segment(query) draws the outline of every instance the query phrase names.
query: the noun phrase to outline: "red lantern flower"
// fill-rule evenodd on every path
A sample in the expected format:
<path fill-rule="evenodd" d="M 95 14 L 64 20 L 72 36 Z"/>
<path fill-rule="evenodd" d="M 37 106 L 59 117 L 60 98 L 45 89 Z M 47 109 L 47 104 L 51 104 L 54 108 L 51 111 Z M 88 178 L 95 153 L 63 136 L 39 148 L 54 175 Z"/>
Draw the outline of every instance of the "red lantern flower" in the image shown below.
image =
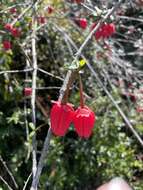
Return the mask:
<path fill-rule="evenodd" d="M 86 106 L 82 107 L 79 107 L 75 112 L 74 118 L 73 121 L 76 131 L 80 137 L 88 138 L 92 134 L 92 130 L 94 126 L 95 120 L 96 120 L 94 112 L 89 108 Z"/>
<path fill-rule="evenodd" d="M 12 36 L 15 37 L 19 37 L 21 34 L 20 30 L 17 28 L 12 28 L 11 31 Z"/>
<path fill-rule="evenodd" d="M 11 49 L 12 46 L 10 41 L 6 40 L 4 41 L 3 42 L 3 47 L 6 51 L 7 50 Z"/>
<path fill-rule="evenodd" d="M 46 18 L 44 16 L 40 16 L 36 19 L 38 19 L 38 23 L 41 24 L 45 24 L 46 22 Z"/>
<path fill-rule="evenodd" d="M 53 133 L 58 136 L 64 136 L 66 133 L 70 125 L 73 120 L 74 114 L 74 110 L 71 105 L 71 104 L 68 103 L 64 104 L 63 104 L 58 101 L 53 105 L 53 106 L 51 110 L 50 116 L 51 124 L 51 128 Z"/>
<path fill-rule="evenodd" d="M 14 7 L 10 9 L 10 13 L 15 14 L 17 11 L 18 10 Z"/>
<path fill-rule="evenodd" d="M 103 38 L 107 38 L 110 37 L 114 32 L 115 34 L 115 25 L 112 23 L 108 24 L 103 24 L 102 29 L 102 34 Z"/>
<path fill-rule="evenodd" d="M 143 111 L 143 107 L 138 106 L 136 109 L 136 110 L 138 113 L 142 113 Z"/>
<path fill-rule="evenodd" d="M 51 6 L 48 6 L 47 9 L 48 14 L 51 14 L 54 10 L 55 9 Z"/>
<path fill-rule="evenodd" d="M 114 32 L 115 34 L 116 29 L 115 31 L 115 25 L 112 23 L 103 23 L 100 27 L 95 33 L 94 35 L 96 39 L 97 40 L 101 38 L 106 38 L 110 37 Z M 91 30 L 93 30 L 97 24 L 98 23 L 93 23 L 91 27 Z"/>
<path fill-rule="evenodd" d="M 82 29 L 86 29 L 87 27 L 87 22 L 86 18 L 81 18 L 78 20 L 77 21 L 79 25 Z"/>
<path fill-rule="evenodd" d="M 32 92 L 32 88 L 28 87 L 25 87 L 24 90 L 24 96 L 31 96 Z"/>
<path fill-rule="evenodd" d="M 10 23 L 6 23 L 4 26 L 4 30 L 5 29 L 9 31 L 11 31 L 13 27 Z"/>

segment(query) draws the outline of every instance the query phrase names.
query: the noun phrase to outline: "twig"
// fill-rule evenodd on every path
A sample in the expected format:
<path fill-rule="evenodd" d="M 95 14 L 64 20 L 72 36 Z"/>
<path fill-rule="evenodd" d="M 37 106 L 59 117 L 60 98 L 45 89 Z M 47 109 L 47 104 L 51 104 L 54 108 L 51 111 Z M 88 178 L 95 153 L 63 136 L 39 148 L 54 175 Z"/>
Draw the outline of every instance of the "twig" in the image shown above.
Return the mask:
<path fill-rule="evenodd" d="M 27 105 L 27 100 L 25 97 L 24 102 L 24 109 L 25 123 L 26 135 L 26 139 L 28 143 L 29 141 L 29 133 L 28 118 L 28 112 L 27 108 L 28 104 Z M 25 50 L 20 46 L 25 56 L 26 60 L 26 68 L 29 68 L 30 66 L 30 62 L 32 67 L 32 65 L 31 61 L 28 55 L 28 50 Z M 29 145 L 27 149 L 27 155 L 25 161 L 26 159 L 26 163 L 27 162 L 30 156 L 31 152 L 31 146 Z M 29 77 L 28 72 L 26 72 L 25 75 L 25 82 L 24 87 L 26 88 L 27 86 L 26 81 L 28 81 Z"/>
<path fill-rule="evenodd" d="M 125 16 L 121 16 L 117 15 L 116 17 L 122 19 L 130 20 L 131 22 L 131 20 L 134 21 L 143 22 L 143 19 L 132 17 Z"/>
<path fill-rule="evenodd" d="M 33 70 L 33 68 L 27 68 L 29 69 L 17 70 L 10 70 L 0 71 L 0 76 L 1 74 L 10 73 L 16 73 L 29 72 Z"/>
<path fill-rule="evenodd" d="M 9 190 L 13 190 L 5 180 L 2 176 L 0 176 L 0 180 L 3 181 L 3 182 L 7 187 Z"/>
<path fill-rule="evenodd" d="M 16 189 L 18 189 L 18 186 L 15 179 L 13 175 L 7 166 L 6 163 L 0 155 L 0 160 L 7 172 L 11 178 Z"/>
<path fill-rule="evenodd" d="M 32 172 L 31 172 L 27 179 L 23 188 L 23 190 L 25 190 L 28 183 L 32 175 Z"/>
<path fill-rule="evenodd" d="M 36 98 L 36 104 L 37 106 L 45 117 L 48 118 L 48 114 L 41 104 L 38 98 Z"/>
<path fill-rule="evenodd" d="M 44 144 L 40 158 L 37 169 L 35 178 L 33 179 L 32 186 L 30 190 L 36 190 L 39 183 L 39 179 L 43 168 L 44 162 L 45 159 L 48 152 L 49 146 L 50 146 L 50 142 L 52 135 L 52 133 L 51 128 L 49 128 L 46 138 L 44 142 Z"/>
<path fill-rule="evenodd" d="M 36 90 L 58 90 L 62 87 L 55 87 L 57 86 L 52 87 L 54 86 L 50 86 L 48 87 L 37 87 Z"/>
<path fill-rule="evenodd" d="M 44 70 L 40 68 L 38 68 L 38 72 L 39 71 L 50 76 L 62 81 L 64 81 L 64 79 L 53 74 Z"/>

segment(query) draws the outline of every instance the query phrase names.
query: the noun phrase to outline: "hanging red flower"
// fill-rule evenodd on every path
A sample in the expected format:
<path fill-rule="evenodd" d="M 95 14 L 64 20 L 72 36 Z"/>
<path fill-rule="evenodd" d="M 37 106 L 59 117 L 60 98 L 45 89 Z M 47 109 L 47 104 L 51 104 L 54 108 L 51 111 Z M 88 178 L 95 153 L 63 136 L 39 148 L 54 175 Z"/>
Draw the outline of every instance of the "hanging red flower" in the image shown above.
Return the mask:
<path fill-rule="evenodd" d="M 138 113 L 142 113 L 143 111 L 143 107 L 139 106 L 136 108 L 136 110 Z"/>
<path fill-rule="evenodd" d="M 12 28 L 11 31 L 12 36 L 15 37 L 20 37 L 21 33 L 20 29 L 16 28 Z"/>
<path fill-rule="evenodd" d="M 52 6 L 48 6 L 47 9 L 48 14 L 49 14 L 53 13 L 54 9 Z"/>
<path fill-rule="evenodd" d="M 24 90 L 24 96 L 31 96 L 32 94 L 32 88 L 30 87 L 25 87 Z"/>
<path fill-rule="evenodd" d="M 96 39 L 97 40 L 101 38 L 106 38 L 110 37 L 114 32 L 115 34 L 116 28 L 115 30 L 115 25 L 112 23 L 103 23 L 103 25 L 102 23 L 100 27 L 94 34 L 94 35 Z M 97 23 L 93 23 L 91 27 L 91 31 L 92 30 L 96 27 Z"/>
<path fill-rule="evenodd" d="M 39 16 L 37 19 L 38 23 L 41 24 L 45 24 L 46 22 L 46 17 L 43 16 Z"/>
<path fill-rule="evenodd" d="M 87 27 L 87 22 L 86 18 L 81 18 L 78 20 L 77 21 L 79 25 L 82 29 L 86 29 Z"/>
<path fill-rule="evenodd" d="M 3 48 L 6 50 L 8 50 L 12 48 L 11 42 L 7 40 L 3 41 Z"/>
<path fill-rule="evenodd" d="M 71 105 L 71 104 L 68 103 L 64 104 L 60 103 L 62 102 L 56 101 L 51 110 L 50 117 L 51 123 L 51 127 L 53 134 L 57 135 L 58 136 L 64 136 L 66 133 L 70 125 L 73 120 L 74 114 L 74 110 Z"/>
<path fill-rule="evenodd" d="M 9 10 L 10 12 L 10 13 L 14 14 L 17 13 L 17 9 L 14 7 Z"/>
<path fill-rule="evenodd" d="M 4 29 L 10 31 L 14 28 L 13 27 L 10 23 L 6 23 L 4 26 Z"/>
<path fill-rule="evenodd" d="M 92 134 L 92 130 L 94 126 L 95 120 L 96 120 L 94 112 L 89 108 L 86 106 L 82 107 L 79 107 L 75 112 L 74 118 L 73 121 L 76 131 L 80 137 L 88 138 Z"/>

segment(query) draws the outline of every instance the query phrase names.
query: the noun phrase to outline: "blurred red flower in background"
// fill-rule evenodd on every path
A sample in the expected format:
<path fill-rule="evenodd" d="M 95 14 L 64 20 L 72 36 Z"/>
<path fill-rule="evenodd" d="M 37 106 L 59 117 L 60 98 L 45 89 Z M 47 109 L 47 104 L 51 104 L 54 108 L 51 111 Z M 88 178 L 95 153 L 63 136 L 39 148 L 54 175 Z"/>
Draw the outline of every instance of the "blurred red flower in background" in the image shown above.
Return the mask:
<path fill-rule="evenodd" d="M 94 34 L 94 35 L 96 39 L 97 40 L 101 38 L 106 38 L 110 37 L 114 32 L 115 34 L 116 28 L 115 30 L 115 25 L 112 23 L 103 23 L 103 25 L 102 23 L 100 27 Z M 97 23 L 93 23 L 91 27 L 91 31 L 92 30 L 96 27 Z"/>
<path fill-rule="evenodd" d="M 8 50 L 12 48 L 11 42 L 7 40 L 3 41 L 3 48 L 6 50 Z"/>

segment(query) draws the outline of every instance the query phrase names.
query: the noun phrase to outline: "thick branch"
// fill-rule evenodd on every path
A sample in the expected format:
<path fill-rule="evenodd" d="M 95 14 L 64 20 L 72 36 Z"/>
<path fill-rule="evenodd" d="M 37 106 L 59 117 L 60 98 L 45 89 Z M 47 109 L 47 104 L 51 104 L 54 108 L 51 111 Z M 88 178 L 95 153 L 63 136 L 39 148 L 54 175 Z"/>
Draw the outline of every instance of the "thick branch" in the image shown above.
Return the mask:
<path fill-rule="evenodd" d="M 32 53 L 33 63 L 32 67 L 33 66 L 32 83 L 32 93 L 31 100 L 32 116 L 32 122 L 35 130 L 36 128 L 36 105 L 35 107 L 36 99 L 36 86 L 37 70 L 37 60 L 36 43 L 36 34 L 35 30 L 36 30 L 35 16 L 33 16 L 33 21 L 32 28 L 33 26 L 32 41 Z M 34 179 L 36 174 L 37 166 L 37 162 L 36 155 L 37 149 L 36 134 L 34 134 L 32 140 L 32 160 L 33 158 L 32 162 L 33 166 L 32 165 L 33 181 Z"/>

